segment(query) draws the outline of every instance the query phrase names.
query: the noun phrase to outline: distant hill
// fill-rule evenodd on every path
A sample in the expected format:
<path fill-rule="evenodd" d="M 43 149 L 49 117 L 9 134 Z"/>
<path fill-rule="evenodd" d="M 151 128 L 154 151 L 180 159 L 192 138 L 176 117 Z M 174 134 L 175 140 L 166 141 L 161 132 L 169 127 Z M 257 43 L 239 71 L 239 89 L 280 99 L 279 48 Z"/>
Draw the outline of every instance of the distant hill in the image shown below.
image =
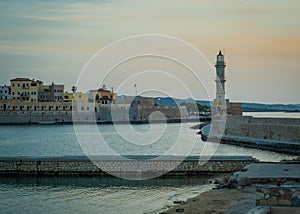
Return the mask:
<path fill-rule="evenodd" d="M 242 103 L 242 107 L 244 112 L 262 112 L 281 111 L 296 112 L 300 111 L 300 104 L 271 104 L 251 103 Z M 211 103 L 210 101 L 200 100 L 194 100 L 191 98 L 182 99 L 167 97 L 157 97 L 155 98 L 154 99 L 155 103 L 164 105 L 173 106 L 180 105 L 180 103 L 185 102 L 195 102 L 199 104 L 209 106 L 210 108 Z M 131 97 L 129 96 L 122 96 L 125 97 Z"/>
<path fill-rule="evenodd" d="M 242 107 L 244 112 L 263 112 L 280 111 L 292 111 L 290 112 L 296 111 L 300 111 L 300 104 L 269 104 L 251 103 L 242 103 Z"/>
<path fill-rule="evenodd" d="M 206 106 L 210 107 L 211 103 L 209 101 L 197 100 L 196 101 L 191 98 L 185 99 L 180 99 L 168 97 L 164 98 L 154 98 L 155 103 L 164 105 L 173 106 L 180 105 L 180 103 L 185 102 L 195 102 L 202 105 L 206 105 Z"/>

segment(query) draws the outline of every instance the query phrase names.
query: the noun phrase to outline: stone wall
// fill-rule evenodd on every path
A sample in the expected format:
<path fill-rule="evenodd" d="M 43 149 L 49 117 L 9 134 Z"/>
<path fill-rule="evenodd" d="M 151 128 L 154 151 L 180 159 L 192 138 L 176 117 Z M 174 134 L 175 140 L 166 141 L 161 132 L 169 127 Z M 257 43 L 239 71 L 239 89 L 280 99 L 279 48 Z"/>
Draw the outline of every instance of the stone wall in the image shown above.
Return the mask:
<path fill-rule="evenodd" d="M 283 186 L 279 187 L 273 186 L 257 186 L 256 191 L 256 205 L 267 206 L 285 206 L 300 207 L 300 186 L 291 186 L 293 187 L 287 186 Z"/>
<path fill-rule="evenodd" d="M 215 120 L 212 122 L 213 130 L 221 130 L 223 127 L 223 132 L 219 131 L 217 135 L 213 133 L 207 137 L 212 141 L 216 139 L 222 139 L 222 142 L 230 144 L 251 147 L 265 149 L 278 152 L 283 152 L 287 153 L 300 154 L 300 118 L 257 118 L 246 116 L 227 116 L 226 121 L 226 125 L 224 125 L 224 121 L 219 120 Z M 201 129 L 205 140 L 209 131 L 208 127 Z"/>
<path fill-rule="evenodd" d="M 88 107 L 86 104 L 76 103 L 76 109 L 84 109 L 81 111 L 70 111 L 72 110 L 65 111 L 61 110 L 55 111 L 56 110 L 42 111 L 4 111 L 0 110 L 0 124 L 35 124 L 47 122 L 60 123 L 85 122 L 130 122 L 128 121 L 146 122 L 150 120 L 165 121 L 167 120 L 178 119 L 180 123 L 180 119 L 187 119 L 188 116 L 186 108 L 179 108 L 175 107 L 161 106 L 145 107 L 141 109 L 136 109 L 122 106 L 118 107 L 105 107 L 97 108 L 97 111 L 95 111 L 94 107 L 91 103 Z"/>
<path fill-rule="evenodd" d="M 130 173 L 136 171 L 138 168 L 141 173 L 149 173 L 148 168 L 140 168 L 141 165 L 149 164 L 154 170 L 150 172 L 161 172 L 168 171 L 168 169 L 173 168 L 173 170 L 169 173 L 206 173 L 229 172 L 234 172 L 242 169 L 243 167 L 257 160 L 249 156 L 223 157 L 213 157 L 210 159 L 203 157 L 192 156 L 187 158 L 183 161 L 173 156 L 159 159 L 153 159 L 155 158 L 139 156 L 131 160 L 122 161 L 119 157 L 111 157 L 93 158 L 93 163 L 86 157 L 67 157 L 45 158 L 2 158 L 0 161 L 0 174 L 19 174 L 48 175 L 55 174 L 53 175 L 66 174 L 107 174 L 96 166 L 107 169 L 111 172 L 119 172 Z"/>

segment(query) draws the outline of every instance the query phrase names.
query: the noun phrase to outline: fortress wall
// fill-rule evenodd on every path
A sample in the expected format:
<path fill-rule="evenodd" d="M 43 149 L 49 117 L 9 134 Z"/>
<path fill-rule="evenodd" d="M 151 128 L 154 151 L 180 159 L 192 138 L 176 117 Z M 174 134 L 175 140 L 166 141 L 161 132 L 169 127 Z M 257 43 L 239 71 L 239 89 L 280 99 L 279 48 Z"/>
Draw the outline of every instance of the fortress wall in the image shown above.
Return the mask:
<path fill-rule="evenodd" d="M 112 172 L 117 173 L 136 173 L 135 170 L 140 169 L 140 173 L 162 172 L 167 171 L 171 168 L 174 168 L 171 173 L 206 173 L 210 172 L 214 173 L 221 172 L 233 172 L 238 171 L 250 163 L 254 162 L 257 160 L 249 156 L 223 157 L 212 157 L 211 159 L 195 157 L 190 158 L 188 157 L 182 163 L 180 159 L 172 158 L 167 158 L 163 160 L 158 160 L 152 159 L 145 161 L 143 157 L 135 159 L 131 161 L 129 160 L 123 161 L 117 158 L 103 159 L 93 159 L 97 162 L 97 166 L 86 157 L 36 158 L 4 158 L 0 159 L 0 174 L 29 174 L 38 175 L 36 174 L 45 175 L 76 174 L 90 175 L 93 174 L 107 174 L 97 167 L 100 166 L 101 168 L 108 169 Z M 148 164 L 155 169 L 150 172 L 145 166 L 141 168 L 142 164 Z"/>
<path fill-rule="evenodd" d="M 202 139 L 206 140 L 211 141 L 221 140 L 222 143 L 230 144 L 238 146 L 242 146 L 268 150 L 278 152 L 293 154 L 300 154 L 300 119 L 286 118 L 258 118 L 248 117 L 228 116 L 225 127 L 224 125 L 224 121 L 218 120 L 212 120 L 212 132 L 208 137 L 209 130 L 209 126 L 202 128 Z"/>
<path fill-rule="evenodd" d="M 227 125 L 229 123 L 249 123 L 252 117 L 253 116 L 238 116 L 232 115 L 234 116 L 228 116 L 226 117 L 226 121 Z M 218 122 L 218 120 L 215 121 Z"/>
<path fill-rule="evenodd" d="M 156 111 L 161 113 L 165 116 L 163 117 L 159 114 L 153 114 L 152 119 L 160 120 L 165 118 L 170 119 L 180 119 L 181 117 L 180 110 L 177 108 L 168 108 L 164 107 L 160 108 L 144 108 L 140 110 L 130 109 L 122 107 L 117 107 L 111 108 L 103 107 L 96 112 L 92 111 L 79 112 L 65 111 L 0 111 L 0 124 L 19 124 L 50 122 L 72 122 L 74 119 L 74 122 L 90 122 L 97 121 L 102 122 L 109 121 L 124 122 L 129 120 L 133 121 L 138 120 L 145 121 L 149 120 L 149 116 Z M 136 116 L 134 119 L 134 114 Z"/>
<path fill-rule="evenodd" d="M 261 118 L 251 117 L 249 122 L 252 123 L 256 123 L 271 124 L 288 125 L 296 125 L 300 126 L 300 118 Z"/>
<path fill-rule="evenodd" d="M 20 124 L 24 123 L 25 124 L 29 123 L 50 122 L 71 122 L 72 120 L 72 112 L 67 111 L 65 112 L 30 112 L 0 112 L 0 124 L 15 124 L 20 123 Z"/>
<path fill-rule="evenodd" d="M 257 138 L 267 140 L 282 141 L 295 142 L 299 142 L 300 144 L 300 126 L 285 125 L 262 123 L 258 124 L 258 123 L 254 124 L 250 123 L 246 124 L 240 124 L 236 123 L 228 124 L 227 122 L 225 131 L 225 135 L 229 135 L 236 136 L 251 138 Z"/>
<path fill-rule="evenodd" d="M 232 116 L 228 116 L 226 119 L 226 127 L 224 131 L 224 135 L 241 137 L 248 138 L 256 138 L 266 140 L 274 141 L 293 142 L 300 142 L 300 118 L 260 118 Z M 221 121 L 216 120 L 212 122 L 214 127 L 221 127 L 222 123 Z"/>

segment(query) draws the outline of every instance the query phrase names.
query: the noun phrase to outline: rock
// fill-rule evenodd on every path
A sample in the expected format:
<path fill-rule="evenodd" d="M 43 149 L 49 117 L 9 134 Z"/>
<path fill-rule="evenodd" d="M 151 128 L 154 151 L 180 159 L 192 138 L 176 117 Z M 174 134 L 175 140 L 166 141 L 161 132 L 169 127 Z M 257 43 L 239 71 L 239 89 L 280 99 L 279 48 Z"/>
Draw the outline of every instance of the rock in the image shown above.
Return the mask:
<path fill-rule="evenodd" d="M 270 194 L 266 194 L 264 198 L 266 199 L 266 200 L 270 198 Z"/>
<path fill-rule="evenodd" d="M 292 196 L 292 206 L 299 207 L 300 207 L 300 192 L 296 191 L 298 192 L 295 192 Z"/>
<path fill-rule="evenodd" d="M 258 203 L 256 204 L 259 205 L 265 206 L 269 203 L 265 200 L 262 200 Z"/>
<path fill-rule="evenodd" d="M 284 198 L 283 199 L 279 199 L 278 201 L 278 205 L 286 206 L 290 206 L 292 203 L 290 199 Z"/>
<path fill-rule="evenodd" d="M 172 202 L 175 204 L 186 204 L 187 202 L 181 200 L 177 200 Z"/>
<path fill-rule="evenodd" d="M 267 204 L 272 206 L 273 205 L 277 205 L 278 204 L 277 199 L 276 197 L 273 197 L 269 198 L 267 202 L 269 203 Z"/>
<path fill-rule="evenodd" d="M 266 194 L 269 194 L 271 192 L 270 189 L 265 189 L 267 188 L 263 189 L 262 188 L 262 192 Z"/>
<path fill-rule="evenodd" d="M 264 198 L 264 194 L 259 192 L 256 192 L 256 199 L 259 200 L 263 199 Z"/>

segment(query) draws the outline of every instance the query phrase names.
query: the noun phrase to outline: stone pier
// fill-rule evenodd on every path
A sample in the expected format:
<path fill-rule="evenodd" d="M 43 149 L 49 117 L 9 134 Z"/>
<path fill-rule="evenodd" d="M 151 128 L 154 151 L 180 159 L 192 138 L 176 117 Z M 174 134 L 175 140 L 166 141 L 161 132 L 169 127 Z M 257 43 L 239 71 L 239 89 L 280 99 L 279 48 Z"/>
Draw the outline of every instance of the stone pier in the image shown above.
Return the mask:
<path fill-rule="evenodd" d="M 206 157 L 190 156 L 186 158 L 174 156 L 165 156 L 158 158 L 154 156 L 127 156 L 126 161 L 119 157 L 110 156 L 92 157 L 93 162 L 88 158 L 84 156 L 71 156 L 66 157 L 15 157 L 13 158 L 9 157 L 0 159 L 0 175 L 18 174 L 41 175 L 66 175 L 70 174 L 89 175 L 105 175 L 108 168 L 110 172 L 117 173 L 136 173 L 137 169 L 140 173 L 158 173 L 165 172 L 168 174 L 195 174 L 208 173 L 231 172 L 238 171 L 250 163 L 256 162 L 257 160 L 250 156 L 214 156 L 210 158 Z M 140 167 L 146 164 L 152 167 Z M 153 169 L 150 172 L 149 169 Z"/>

